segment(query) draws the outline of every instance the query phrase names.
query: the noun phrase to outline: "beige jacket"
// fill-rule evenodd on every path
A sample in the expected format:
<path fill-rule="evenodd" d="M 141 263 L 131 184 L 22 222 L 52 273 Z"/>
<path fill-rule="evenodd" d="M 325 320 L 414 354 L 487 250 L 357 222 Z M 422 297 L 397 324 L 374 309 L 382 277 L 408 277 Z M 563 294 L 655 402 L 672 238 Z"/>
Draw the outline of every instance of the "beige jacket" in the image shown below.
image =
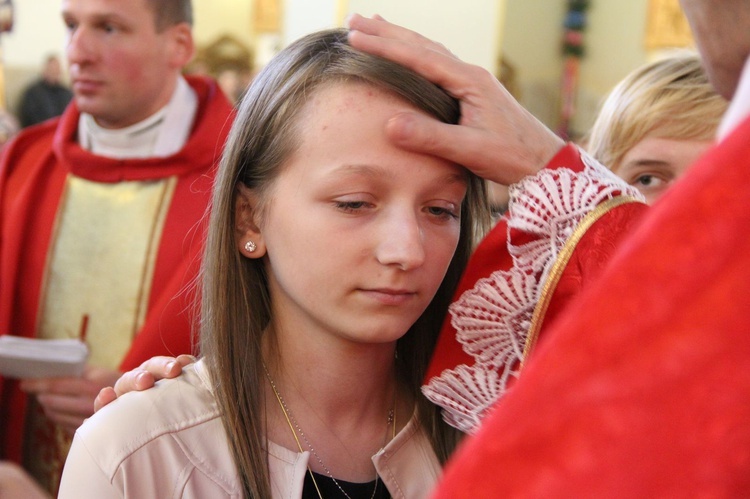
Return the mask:
<path fill-rule="evenodd" d="M 209 383 L 208 373 L 203 362 L 198 362 L 177 379 L 159 382 L 155 388 L 143 392 L 127 394 L 97 413 L 78 429 L 64 469 L 59 497 L 65 499 L 124 497 L 199 498 L 241 497 L 241 487 L 222 423 Z M 380 477 L 394 498 L 422 498 L 427 496 L 440 475 L 440 465 L 416 419 L 412 418 L 386 447 L 373 456 L 373 461 Z M 299 453 L 269 442 L 269 466 L 274 499 L 300 498 L 310 453 Z"/>

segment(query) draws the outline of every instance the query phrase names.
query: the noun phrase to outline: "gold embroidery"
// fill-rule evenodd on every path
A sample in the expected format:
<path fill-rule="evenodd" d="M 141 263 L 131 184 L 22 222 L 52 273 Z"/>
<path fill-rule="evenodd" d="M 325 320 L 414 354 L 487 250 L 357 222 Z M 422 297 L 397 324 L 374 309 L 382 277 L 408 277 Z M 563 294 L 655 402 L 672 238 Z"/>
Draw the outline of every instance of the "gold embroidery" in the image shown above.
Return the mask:
<path fill-rule="evenodd" d="M 58 214 L 56 234 L 50 251 L 43 295 L 38 338 L 78 337 L 83 322 L 88 322 L 86 340 L 91 350 L 89 364 L 112 368 L 117 367 L 131 345 L 134 336 L 145 320 L 155 263 L 163 226 L 177 180 L 173 178 L 155 181 L 136 181 L 105 184 L 69 176 Z"/>
<path fill-rule="evenodd" d="M 154 181 L 136 181 L 105 184 L 68 176 L 48 254 L 40 311 L 40 326 L 37 336 L 41 338 L 60 338 L 77 337 L 86 328 L 86 340 L 91 350 L 89 364 L 115 369 L 129 349 L 134 336 L 145 320 L 158 250 L 166 217 L 177 182 L 177 177 Z M 70 445 L 70 437 L 45 417 L 40 408 L 32 406 L 28 418 L 24 461 L 51 493 L 56 493 L 62 467 Z"/>
<path fill-rule="evenodd" d="M 558 256 L 541 291 L 540 298 L 535 307 L 525 344 L 521 367 L 522 367 L 535 345 L 554 291 L 577 245 L 592 225 L 608 212 L 618 206 L 632 202 L 642 202 L 638 199 L 628 196 L 618 196 L 600 204 L 582 219 L 575 229 L 572 235 L 567 239 Z"/>

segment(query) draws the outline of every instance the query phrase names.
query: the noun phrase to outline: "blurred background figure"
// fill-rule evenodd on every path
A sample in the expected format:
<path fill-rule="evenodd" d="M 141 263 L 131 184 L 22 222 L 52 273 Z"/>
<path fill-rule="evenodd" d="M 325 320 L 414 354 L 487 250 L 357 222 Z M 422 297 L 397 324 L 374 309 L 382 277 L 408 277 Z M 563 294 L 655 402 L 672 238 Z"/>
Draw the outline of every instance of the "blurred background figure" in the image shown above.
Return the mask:
<path fill-rule="evenodd" d="M 713 144 L 717 129 L 729 103 L 712 88 L 697 53 L 687 52 L 677 54 L 645 65 L 633 71 L 615 86 L 604 102 L 601 110 L 589 134 L 587 149 L 592 155 L 644 195 L 651 205 L 677 180 L 686 173 L 690 165 Z"/>
<path fill-rule="evenodd" d="M 18 133 L 20 129 L 20 125 L 17 118 L 11 113 L 4 109 L 0 109 L 0 150 L 1 152 L 6 143 Z"/>
<path fill-rule="evenodd" d="M 51 0 L 61 17 L 57 20 L 65 34 L 65 57 L 74 97 L 61 116 L 23 130 L 3 149 L 0 168 L 0 334 L 43 339 L 79 338 L 87 343 L 90 354 L 82 377 L 30 377 L 18 380 L 0 376 L 0 457 L 20 464 L 54 496 L 73 432 L 93 411 L 94 398 L 102 387 L 111 385 L 125 371 L 156 355 L 193 350 L 193 282 L 202 248 L 203 222 L 215 168 L 235 111 L 212 78 L 183 76 L 181 72 L 194 55 L 192 0 Z M 47 69 L 56 74 L 60 63 L 52 62 Z"/>
<path fill-rule="evenodd" d="M 62 83 L 62 69 L 60 59 L 55 55 L 49 55 L 45 60 L 40 78 L 29 85 L 23 94 L 19 109 L 19 119 L 22 127 L 27 127 L 57 116 L 61 115 L 72 98 L 72 91 Z"/>
<path fill-rule="evenodd" d="M 229 100 L 233 105 L 237 104 L 244 90 L 239 73 L 235 68 L 225 68 L 217 76 L 217 81 L 219 86 Z"/>

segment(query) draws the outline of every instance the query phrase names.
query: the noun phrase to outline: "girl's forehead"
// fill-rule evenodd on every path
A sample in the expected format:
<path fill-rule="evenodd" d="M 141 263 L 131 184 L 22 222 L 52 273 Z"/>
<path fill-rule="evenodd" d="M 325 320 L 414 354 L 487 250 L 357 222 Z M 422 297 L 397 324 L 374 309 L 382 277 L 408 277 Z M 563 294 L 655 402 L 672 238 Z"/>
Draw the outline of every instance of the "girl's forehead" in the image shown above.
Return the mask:
<path fill-rule="evenodd" d="M 353 79 L 347 80 L 338 80 L 326 82 L 319 85 L 309 94 L 302 107 L 301 118 L 307 113 L 326 111 L 334 114 L 349 111 L 359 111 L 370 110 L 373 105 L 380 107 L 387 105 L 396 105 L 417 110 L 415 106 L 402 97 L 390 90 L 372 83 Z"/>

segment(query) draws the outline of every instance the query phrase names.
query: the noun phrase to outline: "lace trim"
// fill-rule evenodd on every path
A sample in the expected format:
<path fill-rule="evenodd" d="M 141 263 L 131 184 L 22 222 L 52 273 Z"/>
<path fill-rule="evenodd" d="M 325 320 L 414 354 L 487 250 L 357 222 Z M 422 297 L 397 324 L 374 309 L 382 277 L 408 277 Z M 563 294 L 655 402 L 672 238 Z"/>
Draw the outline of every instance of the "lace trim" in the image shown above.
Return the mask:
<path fill-rule="evenodd" d="M 513 261 L 512 269 L 496 271 L 486 278 L 481 279 L 450 306 L 451 322 L 456 331 L 456 340 L 475 361 L 474 365 L 460 365 L 433 378 L 421 389 L 427 398 L 443 408 L 443 418 L 449 424 L 466 433 L 473 433 L 497 400 L 505 394 L 509 379 L 518 377 L 523 361 L 535 310 L 551 272 L 566 243 L 586 216 L 602 203 L 620 196 L 643 200 L 642 195 L 581 150 L 584 169 L 580 174 L 568 168 L 546 169 L 511 186 L 508 223 L 508 249 Z M 517 231 L 532 239 L 515 245 L 512 234 Z"/>
<path fill-rule="evenodd" d="M 639 201 L 639 199 L 627 196 L 619 196 L 608 200 L 599 205 L 583 219 L 571 236 L 566 242 L 559 257 L 556 261 L 542 287 L 540 299 L 536 305 L 527 336 L 523 357 L 524 362 L 536 344 L 546 313 L 557 285 L 579 242 L 593 224 L 612 209 L 622 204 Z"/>

